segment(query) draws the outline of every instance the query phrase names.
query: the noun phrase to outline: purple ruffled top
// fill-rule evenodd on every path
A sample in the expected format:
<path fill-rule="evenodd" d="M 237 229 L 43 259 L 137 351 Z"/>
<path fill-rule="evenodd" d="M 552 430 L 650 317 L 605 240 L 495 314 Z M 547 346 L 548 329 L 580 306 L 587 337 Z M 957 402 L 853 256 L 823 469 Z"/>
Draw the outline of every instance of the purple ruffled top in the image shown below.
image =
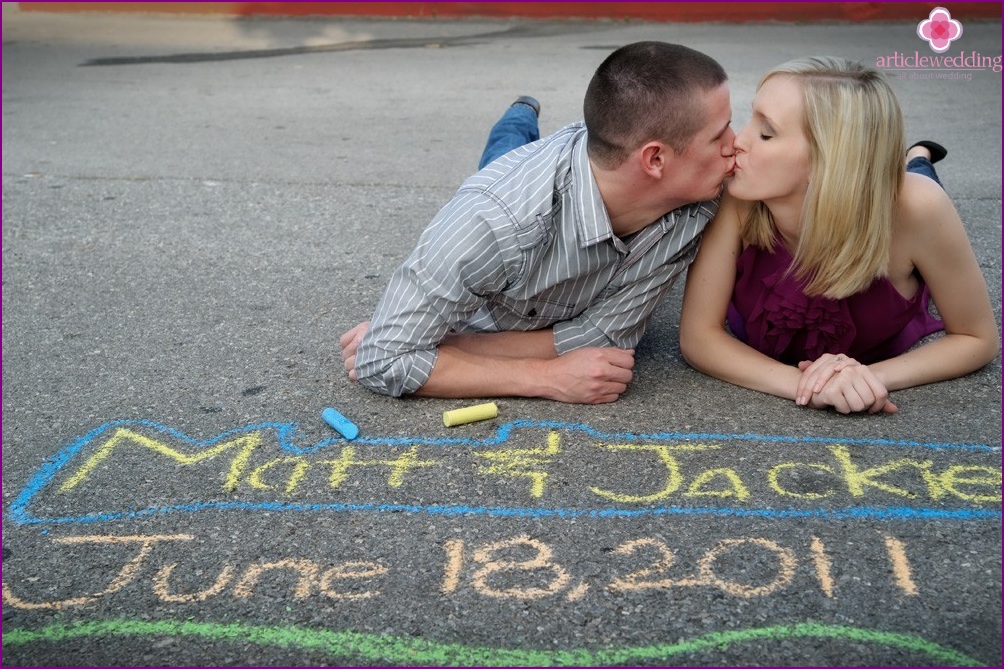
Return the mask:
<path fill-rule="evenodd" d="M 784 245 L 778 241 L 772 254 L 750 244 L 738 259 L 736 281 L 728 313 L 728 326 L 737 338 L 768 356 L 789 364 L 816 359 L 824 353 L 844 353 L 867 365 L 903 353 L 925 336 L 943 330 L 943 323 L 929 312 L 930 290 L 921 278 L 917 292 L 912 299 L 905 299 L 886 278 L 878 278 L 864 291 L 839 301 L 821 296 L 811 297 L 802 292 L 805 283 L 785 274 L 793 259 Z"/>

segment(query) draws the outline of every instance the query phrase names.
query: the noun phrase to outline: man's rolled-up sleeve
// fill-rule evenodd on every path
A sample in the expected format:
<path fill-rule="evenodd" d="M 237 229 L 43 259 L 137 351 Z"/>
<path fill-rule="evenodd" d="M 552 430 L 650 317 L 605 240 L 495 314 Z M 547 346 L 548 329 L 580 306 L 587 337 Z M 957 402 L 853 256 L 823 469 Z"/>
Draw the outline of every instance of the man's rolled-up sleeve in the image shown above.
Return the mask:
<path fill-rule="evenodd" d="M 423 234 L 411 256 L 395 271 L 372 317 L 370 326 L 357 351 L 355 370 L 360 384 L 378 393 L 395 396 L 413 393 L 426 383 L 436 363 L 439 344 L 454 327 L 468 318 L 485 303 L 483 296 L 502 289 L 507 281 L 506 252 L 499 245 L 490 222 L 501 216 L 496 207 L 476 195 L 460 196 L 440 212 Z"/>

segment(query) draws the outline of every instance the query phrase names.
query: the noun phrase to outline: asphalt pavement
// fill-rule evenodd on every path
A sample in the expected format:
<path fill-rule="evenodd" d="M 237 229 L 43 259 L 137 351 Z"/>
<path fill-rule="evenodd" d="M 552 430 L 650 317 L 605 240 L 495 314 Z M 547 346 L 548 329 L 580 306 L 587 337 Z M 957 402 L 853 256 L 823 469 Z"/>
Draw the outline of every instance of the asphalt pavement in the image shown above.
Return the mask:
<path fill-rule="evenodd" d="M 858 24 L 664 24 L 628 21 L 237 19 L 206 17 L 23 14 L 3 4 L 3 665 L 995 665 L 1001 663 L 1001 359 L 965 378 L 894 393 L 898 415 L 844 417 L 731 386 L 690 370 L 680 356 L 677 336 L 682 285 L 675 287 L 637 351 L 636 379 L 621 401 L 596 407 L 497 397 L 498 418 L 447 428 L 441 413 L 478 402 L 378 397 L 346 380 L 337 345 L 338 334 L 368 317 L 385 285 L 426 224 L 476 166 L 488 127 L 517 95 L 540 99 L 544 134 L 580 118 L 584 89 L 598 62 L 619 45 L 648 38 L 680 42 L 716 57 L 729 73 L 736 128 L 745 124 L 758 75 L 793 56 L 829 53 L 887 68 L 907 115 L 908 140 L 934 139 L 950 149 L 938 170 L 965 223 L 1001 319 L 1001 86 L 999 25 L 972 21 L 948 54 L 963 57 L 940 69 L 903 58 L 934 55 L 910 22 Z M 360 426 L 360 438 L 347 442 L 320 418 L 332 406 Z"/>

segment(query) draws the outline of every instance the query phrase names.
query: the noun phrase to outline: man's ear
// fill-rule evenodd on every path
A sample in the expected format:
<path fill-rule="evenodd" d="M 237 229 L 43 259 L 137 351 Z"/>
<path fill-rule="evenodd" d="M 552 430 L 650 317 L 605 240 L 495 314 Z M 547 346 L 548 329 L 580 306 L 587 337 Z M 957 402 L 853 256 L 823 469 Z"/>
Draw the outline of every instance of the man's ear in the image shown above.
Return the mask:
<path fill-rule="evenodd" d="M 661 178 L 668 170 L 675 155 L 671 148 L 662 142 L 652 141 L 645 144 L 639 149 L 638 158 L 641 169 L 647 174 L 657 179 Z"/>

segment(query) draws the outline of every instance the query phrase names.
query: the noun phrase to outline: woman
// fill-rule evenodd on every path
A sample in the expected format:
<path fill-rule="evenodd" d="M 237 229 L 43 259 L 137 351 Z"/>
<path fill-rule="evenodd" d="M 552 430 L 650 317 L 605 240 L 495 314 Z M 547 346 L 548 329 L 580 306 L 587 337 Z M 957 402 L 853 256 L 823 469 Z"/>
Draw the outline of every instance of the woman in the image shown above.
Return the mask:
<path fill-rule="evenodd" d="M 698 256 L 689 271 L 681 319 L 680 344 L 686 361 L 700 371 L 743 387 L 795 400 L 798 405 L 849 412 L 896 412 L 888 392 L 965 375 L 992 361 L 999 351 L 998 333 L 984 278 L 954 206 L 936 181 L 929 159 L 912 161 L 928 168 L 930 177 L 904 172 L 903 117 L 893 92 L 880 72 L 848 60 L 810 57 L 783 65 L 763 76 L 755 98 L 751 122 L 736 139 L 736 169 L 715 219 L 706 229 Z M 945 155 L 940 146 L 926 141 L 910 147 L 913 154 L 937 160 Z M 918 340 L 943 328 L 946 334 L 913 349 Z M 932 297 L 941 321 L 927 312 Z"/>

